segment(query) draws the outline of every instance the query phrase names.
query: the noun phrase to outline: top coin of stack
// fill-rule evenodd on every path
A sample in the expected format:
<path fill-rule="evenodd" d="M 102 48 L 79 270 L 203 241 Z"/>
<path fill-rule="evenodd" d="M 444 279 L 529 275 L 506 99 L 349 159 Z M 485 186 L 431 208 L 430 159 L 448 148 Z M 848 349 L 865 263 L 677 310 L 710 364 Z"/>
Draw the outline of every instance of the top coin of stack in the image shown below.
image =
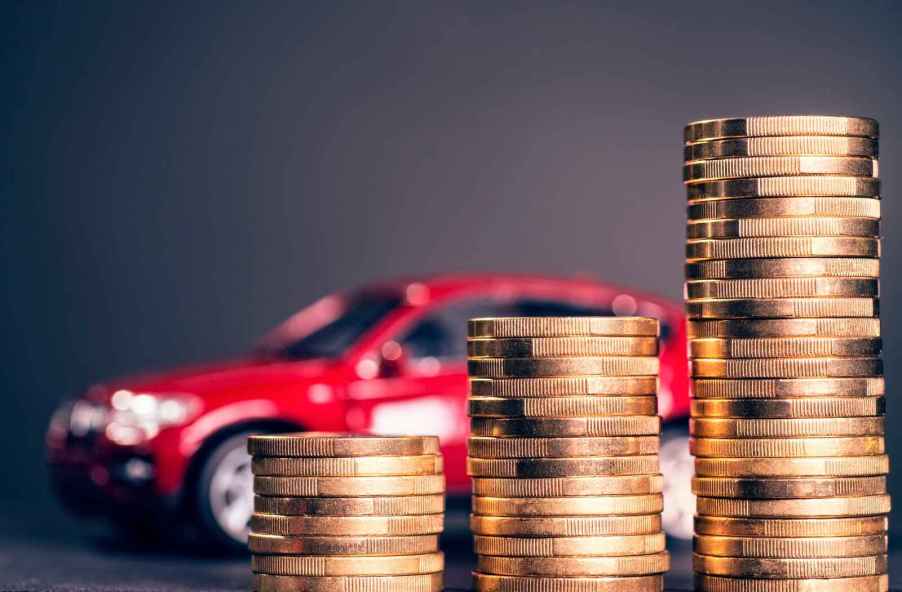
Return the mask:
<path fill-rule="evenodd" d="M 522 318 L 471 319 L 468 329 L 471 433 L 467 471 L 473 478 L 474 495 L 471 521 L 477 556 L 476 591 L 545 592 L 587 590 L 637 592 L 662 590 L 662 574 L 670 567 L 661 525 L 662 485 L 658 457 L 660 424 L 656 403 L 658 321 L 653 319 L 620 317 Z"/>
<path fill-rule="evenodd" d="M 254 476 L 254 511 L 249 539 L 256 592 L 268 592 L 366 590 L 370 592 L 437 592 L 442 589 L 444 560 L 438 548 L 438 535 L 443 529 L 445 484 L 437 437 L 420 436 L 366 436 L 324 433 L 299 433 L 250 437 L 248 444 Z"/>
<path fill-rule="evenodd" d="M 884 388 L 878 313 L 879 237 L 878 125 L 874 120 L 854 117 L 782 116 L 700 121 L 686 127 L 684 179 L 689 197 L 686 288 L 694 392 L 691 447 L 697 463 L 693 488 L 697 498 L 695 565 L 697 589 L 724 592 L 789 592 L 815 590 L 874 592 L 886 590 L 887 462 L 883 438 Z"/>

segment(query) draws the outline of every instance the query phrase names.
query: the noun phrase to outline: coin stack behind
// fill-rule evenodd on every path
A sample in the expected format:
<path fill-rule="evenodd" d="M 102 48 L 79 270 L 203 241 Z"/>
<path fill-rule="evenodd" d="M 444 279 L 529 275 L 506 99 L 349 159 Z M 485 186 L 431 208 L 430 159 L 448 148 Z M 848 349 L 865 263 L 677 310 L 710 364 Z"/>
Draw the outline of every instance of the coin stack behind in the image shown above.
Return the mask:
<path fill-rule="evenodd" d="M 476 590 L 486 592 L 659 592 L 669 564 L 661 522 L 662 484 L 658 459 L 660 424 L 656 402 L 658 321 L 647 318 L 498 318 L 469 321 L 469 355 L 471 436 L 469 442 L 468 472 L 473 478 L 474 495 L 471 528 L 474 533 L 477 567 L 474 577 Z"/>
<path fill-rule="evenodd" d="M 443 529 L 445 484 L 437 438 L 417 436 L 365 436 L 319 433 L 252 436 L 248 444 L 254 476 L 254 511 L 249 539 L 256 592 L 334 592 L 357 590 L 372 592 L 435 592 L 442 590 L 444 559 L 438 548 L 438 535 Z"/>
<path fill-rule="evenodd" d="M 693 385 L 691 449 L 695 457 L 697 506 L 694 564 L 697 590 L 720 592 L 879 592 L 887 590 L 887 515 L 891 504 L 886 488 L 888 461 L 884 446 L 884 406 L 878 300 L 880 206 L 877 155 L 878 124 L 870 118 L 787 116 L 713 120 L 691 123 L 686 129 L 684 178 L 689 196 L 686 287 Z"/>

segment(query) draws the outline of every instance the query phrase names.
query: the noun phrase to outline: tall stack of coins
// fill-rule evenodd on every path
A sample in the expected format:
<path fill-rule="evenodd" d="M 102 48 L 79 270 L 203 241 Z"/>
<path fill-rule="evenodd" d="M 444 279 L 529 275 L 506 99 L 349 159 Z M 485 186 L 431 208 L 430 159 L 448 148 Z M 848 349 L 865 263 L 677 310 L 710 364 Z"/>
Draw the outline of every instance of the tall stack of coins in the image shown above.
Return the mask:
<path fill-rule="evenodd" d="M 365 436 L 317 433 L 252 436 L 248 444 L 254 476 L 254 511 L 249 539 L 256 592 L 335 592 L 357 590 L 372 592 L 437 592 L 442 589 L 444 565 L 437 538 L 443 528 L 445 483 L 437 438 L 418 436 Z"/>
<path fill-rule="evenodd" d="M 878 126 L 874 120 L 848 117 L 787 116 L 710 120 L 690 124 L 685 131 L 685 179 L 689 197 L 686 285 L 693 387 L 691 446 L 695 458 L 697 506 L 694 564 L 697 590 L 720 592 L 878 592 L 887 590 L 887 515 L 891 503 L 886 488 L 888 461 L 884 446 L 884 404 L 878 300 L 880 206 L 877 155 Z"/>
<path fill-rule="evenodd" d="M 662 484 L 658 459 L 660 424 L 656 402 L 658 321 L 647 318 L 520 318 L 473 319 L 468 326 L 471 431 L 468 465 L 474 488 L 472 526 L 478 563 L 474 577 L 476 590 L 486 592 L 659 592 L 669 561 L 661 522 Z"/>

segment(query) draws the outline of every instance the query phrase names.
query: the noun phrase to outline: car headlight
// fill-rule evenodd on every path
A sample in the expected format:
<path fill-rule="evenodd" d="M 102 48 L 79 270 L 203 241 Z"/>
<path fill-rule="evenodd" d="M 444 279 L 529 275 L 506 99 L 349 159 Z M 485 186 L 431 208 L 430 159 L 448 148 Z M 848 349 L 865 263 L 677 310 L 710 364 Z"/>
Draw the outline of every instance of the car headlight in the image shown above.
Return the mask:
<path fill-rule="evenodd" d="M 138 393 L 123 389 L 114 392 L 110 400 L 109 420 L 105 429 L 105 434 L 111 441 L 124 446 L 132 446 L 146 441 L 156 436 L 160 430 L 166 427 L 183 423 L 189 420 L 199 408 L 199 401 L 196 396 L 180 393 Z"/>

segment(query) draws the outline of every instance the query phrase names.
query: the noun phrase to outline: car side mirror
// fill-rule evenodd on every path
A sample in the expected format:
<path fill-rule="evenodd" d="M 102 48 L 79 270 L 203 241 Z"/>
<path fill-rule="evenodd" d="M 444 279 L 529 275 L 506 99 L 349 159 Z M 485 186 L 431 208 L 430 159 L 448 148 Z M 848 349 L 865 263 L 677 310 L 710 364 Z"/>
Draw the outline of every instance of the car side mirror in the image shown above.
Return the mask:
<path fill-rule="evenodd" d="M 409 360 L 404 350 L 401 345 L 394 341 L 389 341 L 384 344 L 380 350 L 380 376 L 384 378 L 394 378 L 406 375 L 409 369 Z"/>

